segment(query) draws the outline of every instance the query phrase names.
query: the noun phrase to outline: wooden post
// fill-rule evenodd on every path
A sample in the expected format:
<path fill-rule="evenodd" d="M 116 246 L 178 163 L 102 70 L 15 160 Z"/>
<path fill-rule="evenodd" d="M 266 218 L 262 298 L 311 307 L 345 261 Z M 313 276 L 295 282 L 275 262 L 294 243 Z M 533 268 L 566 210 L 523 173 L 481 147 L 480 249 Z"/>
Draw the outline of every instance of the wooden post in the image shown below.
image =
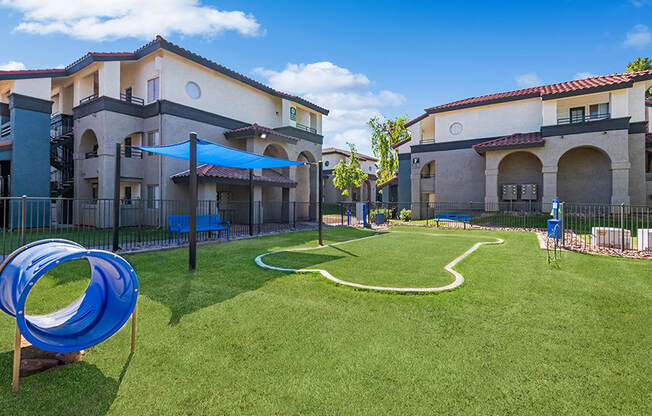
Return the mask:
<path fill-rule="evenodd" d="M 120 209 L 120 189 L 121 167 L 121 144 L 117 142 L 115 153 L 115 163 L 114 182 L 113 225 L 113 250 L 114 252 L 119 250 L 119 231 Z"/>
<path fill-rule="evenodd" d="M 135 352 L 136 331 L 136 322 L 137 302 L 132 313 L 131 322 L 131 347 L 130 352 L 133 353 Z"/>
<path fill-rule="evenodd" d="M 322 179 L 323 171 L 323 166 L 322 161 L 319 161 L 318 166 L 318 179 L 317 177 L 318 183 L 318 223 L 319 241 L 319 245 L 323 247 L 323 238 L 322 234 L 323 224 L 322 226 L 323 220 L 323 200 L 322 196 L 323 192 L 323 177 Z"/>
<path fill-rule="evenodd" d="M 253 226 L 254 210 L 254 192 L 253 169 L 249 169 L 249 233 L 252 237 L 254 233 L 253 229 L 254 225 Z"/>
<path fill-rule="evenodd" d="M 189 141 L 190 145 L 189 174 L 190 209 L 189 210 L 189 270 L 194 271 L 196 267 L 196 253 L 197 235 L 196 231 L 197 209 L 197 133 L 190 133 Z"/>
<path fill-rule="evenodd" d="M 14 348 L 13 365 L 12 386 L 12 392 L 16 394 L 19 390 L 20 371 L 21 351 L 21 336 L 17 323 L 16 325 L 15 337 Z"/>

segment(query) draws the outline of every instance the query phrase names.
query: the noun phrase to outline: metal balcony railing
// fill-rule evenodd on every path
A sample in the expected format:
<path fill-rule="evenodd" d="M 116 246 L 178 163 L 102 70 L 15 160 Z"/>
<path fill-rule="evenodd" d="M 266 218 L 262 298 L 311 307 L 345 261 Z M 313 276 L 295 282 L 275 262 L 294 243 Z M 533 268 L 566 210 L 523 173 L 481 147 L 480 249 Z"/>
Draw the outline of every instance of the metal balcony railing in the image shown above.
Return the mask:
<path fill-rule="evenodd" d="M 595 113 L 593 114 L 585 115 L 581 116 L 577 116 L 562 118 L 558 118 L 557 125 L 571 124 L 602 120 L 610 118 L 610 113 Z"/>
<path fill-rule="evenodd" d="M 80 99 L 79 105 L 80 103 L 80 105 L 88 103 L 98 99 L 98 94 L 94 94 L 87 97 Z"/>
<path fill-rule="evenodd" d="M 5 137 L 10 135 L 11 133 L 11 123 L 9 122 L 6 123 L 1 125 L 0 128 L 0 137 Z"/>
<path fill-rule="evenodd" d="M 125 102 L 134 104 L 139 105 L 144 105 L 144 99 L 131 95 L 132 94 L 121 93 L 120 96 L 120 100 Z"/>
<path fill-rule="evenodd" d="M 298 123 L 296 123 L 296 127 L 302 130 L 307 131 L 311 133 L 316 134 L 317 132 L 318 131 L 314 128 Z"/>

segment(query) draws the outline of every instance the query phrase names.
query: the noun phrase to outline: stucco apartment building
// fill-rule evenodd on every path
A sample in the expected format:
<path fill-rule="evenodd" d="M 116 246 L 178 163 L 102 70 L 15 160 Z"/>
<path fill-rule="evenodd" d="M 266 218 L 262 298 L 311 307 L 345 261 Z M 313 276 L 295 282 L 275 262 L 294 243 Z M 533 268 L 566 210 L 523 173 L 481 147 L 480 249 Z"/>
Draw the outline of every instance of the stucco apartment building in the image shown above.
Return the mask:
<path fill-rule="evenodd" d="M 652 205 L 652 137 L 649 133 L 649 123 L 652 116 L 652 103 L 645 100 L 645 93 L 652 85 L 652 70 L 595 77 L 465 99 L 425 109 L 423 114 L 407 123 L 412 137 L 395 145 L 399 158 L 399 175 L 381 186 L 387 190 L 383 195 L 384 200 L 410 204 L 416 209 L 428 202 L 485 202 L 485 210 L 496 210 L 504 202 L 524 201 L 539 207 L 557 197 L 564 201 L 582 203 Z"/>
<path fill-rule="evenodd" d="M 64 196 L 87 201 L 86 206 L 90 208 L 96 199 L 113 199 L 116 145 L 166 145 L 187 140 L 189 132 L 197 132 L 201 139 L 255 153 L 286 159 L 314 162 L 321 159 L 322 118 L 329 111 L 301 98 L 278 91 L 159 37 L 133 52 L 90 53 L 63 69 L 0 71 L 0 113 L 2 128 L 0 153 L 3 195 Z M 187 162 L 145 153 L 123 146 L 121 152 L 120 195 L 125 199 L 162 200 L 183 200 L 188 198 Z M 317 168 L 313 164 L 290 168 L 254 171 L 254 201 L 298 202 L 306 212 L 298 216 L 309 216 L 308 203 L 317 201 Z M 248 200 L 248 173 L 237 169 L 199 166 L 199 200 L 223 201 Z"/>
<path fill-rule="evenodd" d="M 360 163 L 360 169 L 369 176 L 358 189 L 352 190 L 348 196 L 343 196 L 341 191 L 334 186 L 333 179 L 333 169 L 341 160 L 347 162 L 351 154 L 346 150 L 335 148 L 324 148 L 322 151 L 323 171 L 324 187 L 323 185 L 324 198 L 324 202 L 330 204 L 344 202 L 376 202 L 376 183 L 377 159 L 367 155 L 357 153 L 357 157 Z"/>

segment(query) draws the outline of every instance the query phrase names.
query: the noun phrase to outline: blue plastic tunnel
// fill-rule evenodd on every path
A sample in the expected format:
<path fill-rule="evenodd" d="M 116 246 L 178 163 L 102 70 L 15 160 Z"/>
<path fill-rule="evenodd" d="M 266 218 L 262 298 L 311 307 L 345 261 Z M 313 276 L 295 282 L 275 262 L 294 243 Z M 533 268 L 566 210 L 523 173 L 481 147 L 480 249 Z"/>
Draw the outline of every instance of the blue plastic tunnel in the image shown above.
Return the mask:
<path fill-rule="evenodd" d="M 10 254 L 0 266 L 0 309 L 16 318 L 18 327 L 24 338 L 36 347 L 47 351 L 64 353 L 78 351 L 95 345 L 107 339 L 121 328 L 129 318 L 135 308 L 138 292 L 138 283 L 136 274 L 131 266 L 125 259 L 111 252 L 100 250 L 88 250 L 76 243 L 68 240 L 51 239 L 38 241 L 27 245 Z M 51 269 L 66 261 L 83 258 L 89 262 L 91 272 L 90 283 L 84 294 L 70 305 L 58 311 L 45 315 L 25 315 L 25 303 L 30 291 L 36 282 Z"/>

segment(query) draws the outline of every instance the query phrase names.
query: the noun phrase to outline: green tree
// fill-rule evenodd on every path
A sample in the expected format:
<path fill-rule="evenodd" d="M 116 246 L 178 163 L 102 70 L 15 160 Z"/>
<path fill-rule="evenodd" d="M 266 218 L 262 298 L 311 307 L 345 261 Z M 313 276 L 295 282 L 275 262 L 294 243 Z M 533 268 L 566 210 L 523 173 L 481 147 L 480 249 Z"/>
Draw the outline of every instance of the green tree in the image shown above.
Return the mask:
<path fill-rule="evenodd" d="M 397 174 L 398 168 L 398 156 L 396 151 L 392 146 L 397 143 L 410 137 L 407 129 L 405 125 L 408 121 L 408 117 L 404 115 L 393 120 L 382 120 L 378 117 L 371 118 L 368 123 L 372 131 L 372 150 L 374 155 L 379 161 L 379 169 L 377 173 L 377 181 L 378 183 L 387 181 Z"/>
<path fill-rule="evenodd" d="M 649 57 L 638 57 L 633 61 L 628 63 L 626 67 L 626 73 L 648 70 L 652 69 L 652 63 Z"/>
<path fill-rule="evenodd" d="M 649 57 L 636 57 L 632 62 L 628 62 L 625 72 L 629 73 L 630 72 L 635 72 L 648 70 L 652 69 L 652 63 Z M 652 99 L 652 86 L 646 93 L 646 99 Z"/>
<path fill-rule="evenodd" d="M 350 195 L 351 188 L 352 189 L 361 187 L 362 182 L 368 178 L 368 175 L 359 167 L 360 163 L 357 154 L 355 145 L 351 143 L 347 143 L 350 149 L 350 155 L 347 161 L 340 160 L 333 170 L 334 172 L 333 182 L 336 188 L 338 188 L 344 196 Z"/>

